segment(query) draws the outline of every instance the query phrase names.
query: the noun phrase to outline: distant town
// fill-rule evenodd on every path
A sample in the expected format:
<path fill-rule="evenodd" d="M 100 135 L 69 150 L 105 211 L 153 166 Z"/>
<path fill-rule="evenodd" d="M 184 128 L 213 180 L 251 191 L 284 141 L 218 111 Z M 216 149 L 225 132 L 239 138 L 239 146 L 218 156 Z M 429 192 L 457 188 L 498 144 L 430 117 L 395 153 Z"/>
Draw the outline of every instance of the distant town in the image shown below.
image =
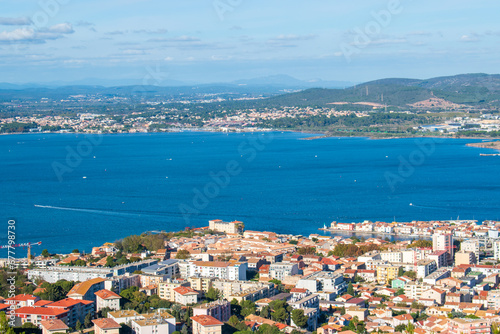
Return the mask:
<path fill-rule="evenodd" d="M 0 325 L 3 333 L 101 333 L 108 334 L 131 333 L 139 334 L 306 333 L 322 334 L 387 333 L 498 333 L 500 321 L 500 221 L 457 220 L 444 221 L 332 223 L 324 228 L 328 233 L 305 236 L 246 230 L 242 221 L 209 220 L 209 226 L 176 232 L 144 233 L 94 247 L 90 253 L 76 249 L 69 254 L 51 254 L 49 248 L 42 251 L 28 250 L 28 257 L 13 260 L 3 259 L 0 274 Z M 408 241 L 389 240 L 389 235 L 407 236 Z M 333 234 L 336 232 L 357 233 L 350 236 Z"/>

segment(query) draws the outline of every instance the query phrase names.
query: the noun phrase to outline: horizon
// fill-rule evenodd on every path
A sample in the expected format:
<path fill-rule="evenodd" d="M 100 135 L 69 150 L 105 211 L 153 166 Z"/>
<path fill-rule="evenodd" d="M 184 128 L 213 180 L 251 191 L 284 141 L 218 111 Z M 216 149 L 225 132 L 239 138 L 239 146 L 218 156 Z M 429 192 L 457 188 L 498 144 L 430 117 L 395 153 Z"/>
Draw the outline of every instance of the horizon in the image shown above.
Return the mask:
<path fill-rule="evenodd" d="M 121 81 L 136 84 L 164 86 L 176 81 L 188 84 L 224 83 L 280 75 L 287 75 L 302 81 L 320 80 L 359 83 L 388 78 L 407 78 L 422 79 L 468 73 L 500 73 L 498 58 L 500 32 L 495 14 L 500 4 L 489 0 L 479 3 L 443 1 L 438 4 L 427 0 L 417 3 L 401 0 L 371 2 L 364 0 L 353 3 L 319 3 L 314 6 L 306 3 L 280 0 L 275 2 L 213 0 L 195 7 L 190 2 L 175 3 L 105 0 L 80 3 L 63 0 L 52 0 L 46 3 L 6 3 L 0 22 L 0 51 L 3 83 L 28 84 L 96 80 L 91 84 L 107 86 L 106 82 Z"/>

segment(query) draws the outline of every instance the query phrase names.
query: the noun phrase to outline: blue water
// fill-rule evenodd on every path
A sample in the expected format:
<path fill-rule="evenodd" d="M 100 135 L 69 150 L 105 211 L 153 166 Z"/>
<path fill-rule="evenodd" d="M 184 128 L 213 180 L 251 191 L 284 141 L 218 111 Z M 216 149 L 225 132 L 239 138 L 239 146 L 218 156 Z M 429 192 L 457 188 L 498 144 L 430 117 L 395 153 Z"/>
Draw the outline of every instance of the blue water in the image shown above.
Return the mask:
<path fill-rule="evenodd" d="M 480 157 L 479 153 L 494 153 L 489 150 L 464 146 L 469 140 L 398 139 L 388 140 L 371 140 L 364 138 L 330 138 L 314 140 L 299 140 L 308 134 L 275 132 L 263 134 L 184 133 L 87 136 L 71 134 L 40 134 L 0 136 L 0 220 L 0 244 L 7 244 L 7 220 L 16 220 L 16 242 L 42 241 L 44 245 L 32 248 L 36 254 L 46 247 L 52 252 L 68 252 L 76 248 L 89 251 L 91 247 L 132 234 L 152 230 L 176 231 L 189 226 L 207 226 L 209 219 L 240 220 L 250 229 L 302 234 L 318 233 L 317 229 L 334 220 L 347 222 L 364 220 L 399 221 L 449 219 L 500 219 L 500 157 Z M 226 175 L 216 184 L 211 176 L 211 172 Z M 76 152 L 74 159 L 66 159 L 69 151 Z M 209 197 L 195 194 L 209 191 Z M 25 250 L 20 250 L 20 256 L 25 256 Z"/>

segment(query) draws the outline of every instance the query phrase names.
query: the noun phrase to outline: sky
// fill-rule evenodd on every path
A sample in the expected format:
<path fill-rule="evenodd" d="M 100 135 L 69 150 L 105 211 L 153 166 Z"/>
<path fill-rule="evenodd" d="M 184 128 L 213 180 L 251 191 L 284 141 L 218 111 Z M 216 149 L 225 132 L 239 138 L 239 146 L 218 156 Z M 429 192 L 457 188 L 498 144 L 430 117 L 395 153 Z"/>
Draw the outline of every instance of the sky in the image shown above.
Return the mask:
<path fill-rule="evenodd" d="M 185 83 L 214 83 L 284 74 L 303 80 L 319 80 L 361 82 L 390 77 L 425 78 L 466 73 L 500 73 L 500 2 L 491 0 L 472 1 L 452 0 L 352 0 L 348 1 L 328 0 L 96 0 L 0 0 L 0 82 L 20 83 L 75 82 L 84 80 L 97 84 L 124 82 L 163 85 L 178 81 Z"/>

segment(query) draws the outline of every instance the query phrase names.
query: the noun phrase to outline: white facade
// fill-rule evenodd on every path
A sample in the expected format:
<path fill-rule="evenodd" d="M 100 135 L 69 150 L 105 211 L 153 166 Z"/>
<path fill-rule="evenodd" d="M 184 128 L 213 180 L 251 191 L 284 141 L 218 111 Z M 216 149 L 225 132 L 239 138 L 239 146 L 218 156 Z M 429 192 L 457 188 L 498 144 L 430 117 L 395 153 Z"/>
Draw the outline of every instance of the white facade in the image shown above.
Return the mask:
<path fill-rule="evenodd" d="M 246 271 L 248 267 L 247 262 L 218 262 L 196 261 L 192 261 L 188 266 L 188 277 L 210 277 L 222 279 L 233 280 L 246 280 Z"/>

